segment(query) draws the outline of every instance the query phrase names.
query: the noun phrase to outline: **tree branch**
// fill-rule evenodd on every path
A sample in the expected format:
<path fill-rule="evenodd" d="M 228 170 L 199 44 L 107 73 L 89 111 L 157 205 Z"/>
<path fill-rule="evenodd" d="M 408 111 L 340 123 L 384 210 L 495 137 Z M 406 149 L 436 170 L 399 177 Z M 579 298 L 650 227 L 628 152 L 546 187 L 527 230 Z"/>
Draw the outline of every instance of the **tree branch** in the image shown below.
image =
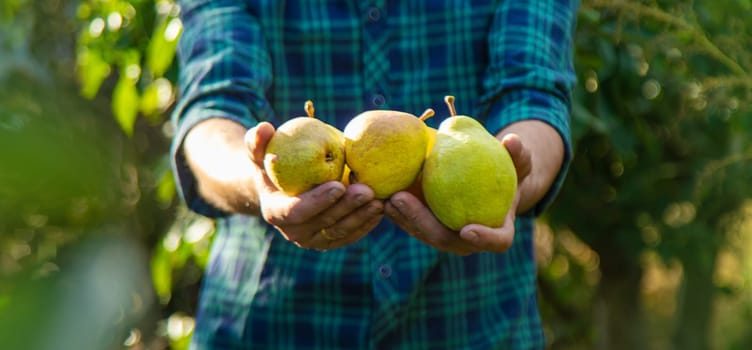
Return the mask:
<path fill-rule="evenodd" d="M 688 22 L 684 19 L 676 16 L 657 7 L 645 5 L 640 3 L 629 1 L 620 0 L 616 1 L 608 0 L 585 0 L 584 5 L 594 8 L 601 8 L 612 9 L 652 19 L 690 33 L 698 45 L 710 56 L 729 69 L 733 73 L 743 76 L 748 80 L 752 79 L 746 70 L 737 62 L 725 53 L 709 39 L 699 24 Z"/>

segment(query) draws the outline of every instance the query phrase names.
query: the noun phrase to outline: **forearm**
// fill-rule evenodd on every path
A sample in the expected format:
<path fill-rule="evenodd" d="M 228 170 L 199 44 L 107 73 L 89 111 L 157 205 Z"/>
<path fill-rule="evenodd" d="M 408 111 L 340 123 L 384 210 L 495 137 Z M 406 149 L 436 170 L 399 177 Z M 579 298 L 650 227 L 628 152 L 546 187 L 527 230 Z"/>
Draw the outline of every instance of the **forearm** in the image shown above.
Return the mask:
<path fill-rule="evenodd" d="M 485 122 L 486 128 L 500 137 L 508 133 L 518 134 L 522 144 L 532 158 L 530 171 L 520 184 L 520 202 L 517 213 L 532 211 L 536 215 L 546 208 L 560 187 L 571 153 L 569 118 L 572 91 L 575 81 L 572 59 L 573 36 L 579 0 L 521 0 L 510 2 L 501 2 L 489 32 L 488 40 L 490 64 L 484 82 L 486 100 L 481 100 L 481 104 L 489 104 L 489 116 Z"/>
<path fill-rule="evenodd" d="M 551 125 L 539 120 L 524 120 L 512 124 L 503 129 L 497 134 L 497 138 L 502 139 L 504 135 L 511 133 L 517 134 L 520 138 L 524 147 L 530 154 L 532 166 L 529 173 L 520 184 L 520 201 L 517 212 L 522 213 L 526 212 L 535 206 L 548 192 L 562 168 L 565 152 L 562 137 Z"/>
<path fill-rule="evenodd" d="M 259 202 L 256 184 L 260 176 L 258 168 L 251 160 L 244 143 L 245 127 L 231 120 L 222 118 L 213 118 L 201 122 L 193 127 L 187 134 L 183 143 L 183 150 L 186 162 L 194 176 L 198 193 L 205 201 L 226 212 L 258 215 L 259 210 Z"/>

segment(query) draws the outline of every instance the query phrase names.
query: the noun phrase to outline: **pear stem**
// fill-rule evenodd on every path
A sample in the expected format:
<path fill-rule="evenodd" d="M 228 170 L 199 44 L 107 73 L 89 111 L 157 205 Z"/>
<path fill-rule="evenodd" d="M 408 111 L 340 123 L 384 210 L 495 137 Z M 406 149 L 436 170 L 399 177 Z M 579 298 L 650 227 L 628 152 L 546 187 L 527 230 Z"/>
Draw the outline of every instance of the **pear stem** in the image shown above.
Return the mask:
<path fill-rule="evenodd" d="M 306 113 L 308 117 L 313 118 L 314 118 L 314 111 L 315 111 L 313 103 L 311 100 L 307 100 L 304 105 L 304 108 Z"/>
<path fill-rule="evenodd" d="M 428 108 L 420 115 L 419 119 L 424 122 L 431 117 L 434 116 L 435 112 L 432 108 Z"/>
<path fill-rule="evenodd" d="M 451 116 L 456 116 L 456 112 L 454 104 L 455 99 L 454 96 L 450 95 L 446 95 L 444 100 L 448 107 Z"/>

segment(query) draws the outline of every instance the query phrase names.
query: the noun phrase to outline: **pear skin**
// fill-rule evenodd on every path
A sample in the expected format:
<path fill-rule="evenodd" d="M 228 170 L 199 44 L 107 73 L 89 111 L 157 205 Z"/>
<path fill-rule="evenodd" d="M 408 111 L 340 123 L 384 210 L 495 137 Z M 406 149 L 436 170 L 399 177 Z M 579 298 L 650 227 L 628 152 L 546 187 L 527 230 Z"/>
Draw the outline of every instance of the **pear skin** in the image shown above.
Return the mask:
<path fill-rule="evenodd" d="M 307 117 L 298 117 L 290 119 L 278 128 L 267 145 L 264 161 L 264 169 L 271 180 L 279 190 L 290 196 L 294 196 L 309 190 L 317 185 L 327 182 L 342 179 L 345 158 L 344 153 L 344 137 L 338 129 L 313 117 L 313 104 L 307 100 L 306 105 Z"/>
<path fill-rule="evenodd" d="M 441 123 L 437 132 L 434 146 L 425 161 L 422 174 L 422 188 L 427 204 L 436 217 L 447 227 L 456 231 L 469 224 L 480 224 L 491 227 L 500 227 L 511 207 L 517 186 L 517 175 L 512 159 L 507 149 L 476 120 L 467 116 L 457 116 L 453 106 L 453 99 L 446 98 L 452 115 Z"/>
<path fill-rule="evenodd" d="M 421 169 L 426 155 L 428 144 L 428 137 L 427 127 L 421 119 L 409 113 L 389 110 L 373 110 L 361 113 L 352 119 L 344 129 L 346 163 L 352 173 L 349 177 L 351 183 L 362 183 L 367 185 L 375 192 L 375 198 L 384 199 L 399 191 L 404 190 L 414 183 Z"/>
<path fill-rule="evenodd" d="M 412 184 L 405 190 L 413 195 L 417 198 L 423 203 L 426 204 L 425 195 L 424 197 L 422 186 L 422 168 L 421 171 L 416 178 L 413 184 Z M 436 137 L 438 130 L 429 126 L 426 126 L 428 141 L 426 151 L 426 158 L 429 155 L 435 143 Z M 433 116 L 434 112 L 432 109 L 429 109 L 419 118 L 424 121 L 430 117 Z"/>
<path fill-rule="evenodd" d="M 345 186 L 349 186 L 351 184 L 350 179 L 350 174 L 351 172 L 347 164 L 345 164 L 340 182 L 344 184 Z"/>
<path fill-rule="evenodd" d="M 428 141 L 427 148 L 426 156 L 428 156 L 433 148 L 433 147 L 435 143 L 436 137 L 438 130 L 434 128 L 430 127 L 427 126 Z"/>

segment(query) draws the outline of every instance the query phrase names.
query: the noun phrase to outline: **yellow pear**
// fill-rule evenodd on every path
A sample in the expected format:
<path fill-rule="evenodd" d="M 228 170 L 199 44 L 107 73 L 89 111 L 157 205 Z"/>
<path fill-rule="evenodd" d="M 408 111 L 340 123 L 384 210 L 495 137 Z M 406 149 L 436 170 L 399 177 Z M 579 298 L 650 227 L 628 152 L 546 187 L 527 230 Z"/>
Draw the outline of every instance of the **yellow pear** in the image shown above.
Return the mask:
<path fill-rule="evenodd" d="M 363 112 L 352 119 L 344 129 L 346 164 L 351 171 L 349 177 L 350 183 L 362 183 L 367 185 L 375 192 L 375 198 L 384 199 L 399 191 L 406 189 L 415 181 L 421 169 L 426 155 L 429 139 L 428 132 L 424 120 L 434 114 L 433 110 L 429 109 L 419 118 L 409 113 L 390 110 L 375 110 Z"/>
<path fill-rule="evenodd" d="M 264 160 L 264 166 L 266 173 L 279 190 L 290 196 L 294 196 L 309 190 L 315 186 L 330 181 L 342 179 L 345 158 L 344 153 L 344 140 L 342 132 L 334 127 L 314 117 L 314 109 L 312 101 L 306 101 L 305 108 L 307 115 L 290 119 L 278 128 L 267 145 Z"/>
<path fill-rule="evenodd" d="M 340 182 L 344 184 L 345 186 L 349 186 L 351 184 L 350 181 L 350 174 L 351 172 L 346 163 L 344 166 L 344 167 L 342 176 Z"/>
<path fill-rule="evenodd" d="M 433 148 L 433 147 L 435 143 L 436 137 L 438 130 L 434 128 L 430 127 L 427 126 L 428 140 L 426 156 L 428 156 Z"/>
<path fill-rule="evenodd" d="M 436 217 L 447 227 L 456 231 L 469 224 L 480 224 L 491 227 L 501 227 L 513 201 L 517 185 L 516 170 L 508 150 L 476 120 L 467 116 L 457 116 L 454 107 L 454 98 L 447 95 L 446 102 L 452 115 L 441 123 L 437 132 L 434 146 L 425 161 L 422 174 L 422 188 L 427 204 Z"/>
<path fill-rule="evenodd" d="M 425 204 L 425 198 L 422 189 L 422 169 L 415 180 L 405 191 L 409 192 Z M 436 137 L 438 130 L 432 127 L 426 126 L 428 139 L 426 151 L 426 157 L 429 155 L 434 145 Z M 425 119 L 423 116 L 420 118 L 424 120 L 433 115 L 433 110 L 428 110 L 425 112 L 430 112 L 429 116 L 424 113 Z"/>

